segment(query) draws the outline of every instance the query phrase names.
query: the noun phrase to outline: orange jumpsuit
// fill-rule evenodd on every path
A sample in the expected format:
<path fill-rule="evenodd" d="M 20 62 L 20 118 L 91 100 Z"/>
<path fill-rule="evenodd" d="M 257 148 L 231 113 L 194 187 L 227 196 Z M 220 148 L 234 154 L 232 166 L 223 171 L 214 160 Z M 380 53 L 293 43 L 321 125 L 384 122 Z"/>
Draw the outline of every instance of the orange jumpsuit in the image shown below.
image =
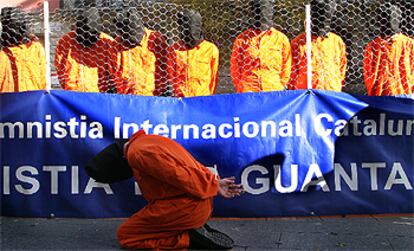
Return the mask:
<path fill-rule="evenodd" d="M 365 48 L 364 53 L 364 63 L 363 67 L 364 71 L 364 80 L 369 95 L 374 96 L 404 94 L 408 94 L 413 93 L 414 89 L 414 40 L 400 33 L 398 33 L 393 36 L 386 38 L 379 37 L 370 42 Z"/>
<path fill-rule="evenodd" d="M 218 80 L 219 50 L 213 43 L 204 40 L 193 49 L 186 49 L 183 43 L 177 43 L 170 47 L 168 55 L 169 58 L 168 63 L 168 78 L 174 89 L 175 96 L 182 96 L 186 97 L 211 95 L 215 94 Z"/>
<path fill-rule="evenodd" d="M 117 94 L 132 94 L 150 96 L 163 94 L 162 93 L 166 86 L 165 79 L 167 74 L 166 65 L 166 44 L 160 33 L 145 29 L 145 34 L 140 45 L 130 49 L 127 49 L 119 42 L 119 38 L 113 41 L 110 49 L 112 54 L 108 57 L 110 68 L 110 74 L 116 85 Z"/>
<path fill-rule="evenodd" d="M 231 58 L 231 63 L 230 67 L 232 80 L 238 93 L 245 92 L 253 92 L 283 90 L 286 89 L 290 77 L 292 57 L 290 43 L 286 35 L 273 28 L 266 31 L 262 31 L 250 28 L 238 36 L 234 43 Z"/>
<path fill-rule="evenodd" d="M 34 90 L 44 90 L 46 87 L 46 81 L 45 77 L 46 67 L 45 52 L 43 46 L 38 42 L 29 42 L 29 43 L 17 46 L 3 48 L 0 52 L 0 92 L 18 92 Z"/>
<path fill-rule="evenodd" d="M 122 247 L 128 249 L 166 249 L 175 250 L 189 247 L 189 239 L 188 230 L 201 227 L 206 223 L 212 212 L 213 197 L 218 194 L 218 177 L 197 161 L 182 146 L 170 139 L 156 135 L 147 135 L 141 130 L 132 136 L 126 154 L 128 162 L 132 169 L 135 178 L 139 185 L 144 197 L 148 202 L 146 206 L 132 216 L 118 228 L 118 239 Z"/>
<path fill-rule="evenodd" d="M 312 88 L 316 89 L 336 91 L 341 92 L 345 79 L 347 65 L 346 48 L 345 44 L 339 36 L 331 32 L 325 37 L 312 36 Z M 307 55 L 306 34 L 302 33 L 291 42 L 292 50 L 292 68 L 291 81 L 288 88 L 292 90 L 299 89 L 308 89 L 307 84 Z"/>
<path fill-rule="evenodd" d="M 106 64 L 107 60 L 106 58 L 109 53 L 109 43 L 114 40 L 108 35 L 101 33 L 100 38 L 95 44 L 87 48 L 79 44 L 76 40 L 76 35 L 75 31 L 71 31 L 63 36 L 59 41 L 56 48 L 55 61 L 55 65 L 60 83 L 63 89 L 68 90 L 86 92 L 93 92 L 106 91 L 108 87 L 109 75 L 108 67 Z"/>

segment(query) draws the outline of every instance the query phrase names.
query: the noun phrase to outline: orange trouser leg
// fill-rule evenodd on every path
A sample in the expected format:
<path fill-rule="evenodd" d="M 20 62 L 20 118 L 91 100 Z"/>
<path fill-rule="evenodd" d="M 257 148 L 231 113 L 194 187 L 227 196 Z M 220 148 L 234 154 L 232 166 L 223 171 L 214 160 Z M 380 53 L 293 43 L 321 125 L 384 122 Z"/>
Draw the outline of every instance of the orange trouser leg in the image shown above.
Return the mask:
<path fill-rule="evenodd" d="M 157 228 L 154 226 L 152 230 L 146 231 L 147 226 L 143 228 L 141 219 L 140 212 L 138 212 L 131 217 L 119 227 L 118 232 L 118 239 L 122 247 L 126 249 L 152 249 L 156 250 L 160 249 L 165 250 L 178 250 L 188 248 L 189 244 L 189 236 L 187 231 L 177 231 L 157 232 Z"/>
<path fill-rule="evenodd" d="M 159 200 L 149 204 L 131 217 L 118 228 L 118 239 L 122 247 L 128 249 L 163 249 L 176 250 L 188 248 L 189 242 L 188 230 L 194 228 L 200 227 L 206 223 L 210 216 L 210 210 L 205 210 L 206 207 L 211 209 L 212 205 L 212 199 L 202 200 L 197 201 L 191 198 L 179 198 L 168 200 Z"/>

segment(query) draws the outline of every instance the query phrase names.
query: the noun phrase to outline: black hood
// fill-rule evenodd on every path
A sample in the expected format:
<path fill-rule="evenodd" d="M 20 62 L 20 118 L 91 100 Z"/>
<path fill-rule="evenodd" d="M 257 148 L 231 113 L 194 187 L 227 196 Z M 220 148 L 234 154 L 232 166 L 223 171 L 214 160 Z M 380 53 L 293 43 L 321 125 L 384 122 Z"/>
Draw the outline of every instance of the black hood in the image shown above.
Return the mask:
<path fill-rule="evenodd" d="M 76 38 L 77 42 L 85 47 L 89 47 L 93 45 L 98 41 L 100 32 L 99 31 L 99 25 L 100 17 L 97 8 L 90 8 L 85 10 L 77 17 L 76 26 Z"/>
<path fill-rule="evenodd" d="M 178 13 L 178 21 L 180 36 L 181 41 L 185 44 L 187 48 L 193 48 L 199 44 L 203 40 L 202 25 L 202 18 L 199 13 L 192 10 L 189 10 Z"/>
<path fill-rule="evenodd" d="M 127 179 L 131 178 L 133 175 L 132 170 L 128 163 L 127 159 L 124 157 L 123 148 L 127 140 L 119 140 L 105 148 L 94 157 L 85 167 L 87 174 L 94 179 L 99 182 L 108 183 L 118 182 Z"/>
<path fill-rule="evenodd" d="M 401 9 L 397 6 L 390 3 L 385 3 L 380 6 L 378 10 L 376 20 L 377 18 L 377 24 L 378 24 L 380 28 L 380 32 L 381 36 L 385 37 L 387 36 L 391 36 L 399 32 L 401 32 L 402 14 L 402 13 Z"/>
<path fill-rule="evenodd" d="M 336 11 L 336 5 L 335 1 L 331 0 L 311 0 L 311 30 L 312 34 L 320 37 L 325 36 L 331 31 L 331 27 L 332 21 Z"/>
<path fill-rule="evenodd" d="M 1 44 L 6 47 L 24 44 L 30 41 L 30 39 L 27 22 L 27 18 L 26 13 L 22 12 L 20 9 L 12 7 L 6 7 L 1 9 L 1 21 L 2 25 Z"/>
<path fill-rule="evenodd" d="M 273 0 L 251 0 L 250 3 L 251 18 L 252 24 L 251 23 L 252 28 L 262 30 L 266 30 L 270 29 L 273 25 L 273 19 L 274 11 L 273 7 L 274 5 Z"/>
<path fill-rule="evenodd" d="M 123 45 L 128 48 L 133 48 L 140 44 L 144 36 L 145 32 L 143 23 L 142 18 L 138 12 L 134 9 L 129 9 L 118 13 L 115 20 L 116 32 L 120 39 Z"/>

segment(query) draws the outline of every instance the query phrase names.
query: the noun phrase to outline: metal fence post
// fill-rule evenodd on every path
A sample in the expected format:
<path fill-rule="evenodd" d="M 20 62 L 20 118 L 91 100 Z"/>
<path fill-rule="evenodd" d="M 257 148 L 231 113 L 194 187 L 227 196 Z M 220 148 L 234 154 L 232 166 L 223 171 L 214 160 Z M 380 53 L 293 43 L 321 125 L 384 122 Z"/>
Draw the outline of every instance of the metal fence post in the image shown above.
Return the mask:
<path fill-rule="evenodd" d="M 44 2 L 44 26 L 45 48 L 46 66 L 45 64 L 46 70 L 46 91 L 50 93 L 51 87 L 51 65 L 50 54 L 51 56 L 50 49 L 50 33 L 49 12 L 49 2 L 46 0 Z"/>
<path fill-rule="evenodd" d="M 312 89 L 312 49 L 311 22 L 311 8 L 310 4 L 307 4 L 306 7 L 306 33 L 307 56 L 307 78 L 308 82 L 307 83 L 307 87 L 308 89 Z"/>

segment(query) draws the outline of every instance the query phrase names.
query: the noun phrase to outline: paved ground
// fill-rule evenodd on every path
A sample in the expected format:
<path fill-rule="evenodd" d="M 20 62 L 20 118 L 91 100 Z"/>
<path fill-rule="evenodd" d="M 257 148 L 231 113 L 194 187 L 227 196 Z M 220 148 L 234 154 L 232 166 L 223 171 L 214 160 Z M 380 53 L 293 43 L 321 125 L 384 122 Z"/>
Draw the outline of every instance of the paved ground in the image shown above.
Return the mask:
<path fill-rule="evenodd" d="M 407 216 L 362 216 L 358 217 L 302 218 L 250 219 L 246 220 L 240 219 L 214 219 L 209 223 L 214 227 L 227 233 L 236 241 L 237 245 L 233 250 L 375 250 L 414 250 L 414 215 Z M 32 219 L 1 217 L 1 237 L 0 250 L 120 250 L 116 238 L 116 229 L 123 219 Z"/>

